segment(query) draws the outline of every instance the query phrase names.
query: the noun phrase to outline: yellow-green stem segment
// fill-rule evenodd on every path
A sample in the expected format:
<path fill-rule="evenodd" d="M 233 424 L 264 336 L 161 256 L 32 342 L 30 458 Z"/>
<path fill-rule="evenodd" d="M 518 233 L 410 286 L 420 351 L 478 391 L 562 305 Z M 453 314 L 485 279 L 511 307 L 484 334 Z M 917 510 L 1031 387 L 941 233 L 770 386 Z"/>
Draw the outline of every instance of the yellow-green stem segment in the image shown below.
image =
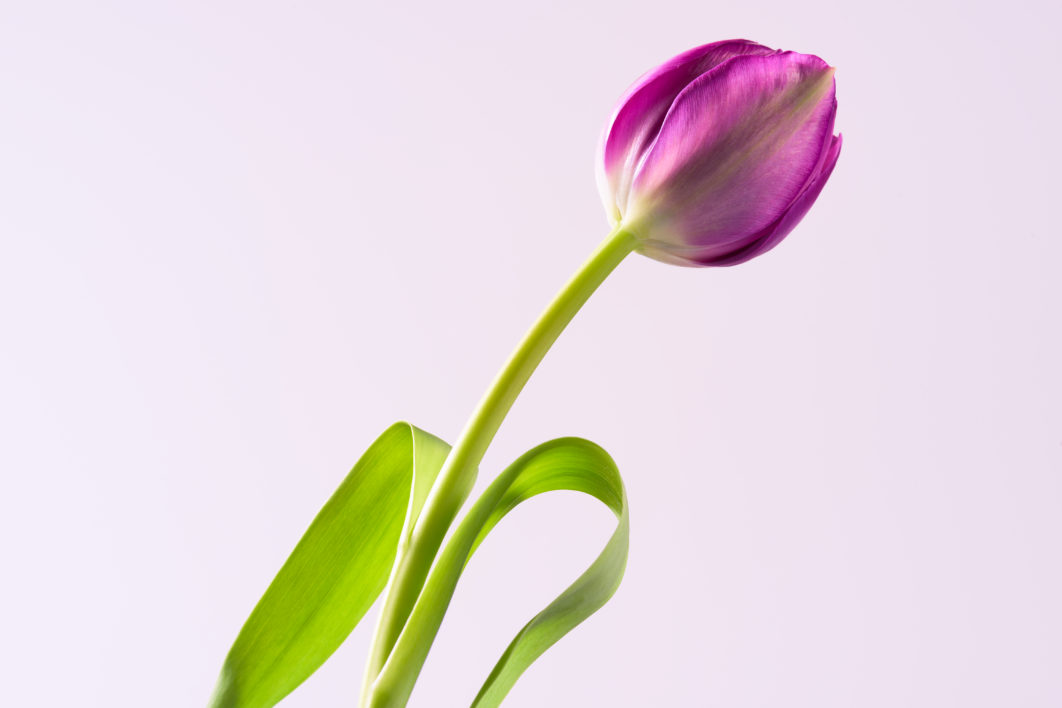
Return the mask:
<path fill-rule="evenodd" d="M 365 672 L 360 704 L 364 708 L 402 708 L 408 697 L 386 697 L 372 691 L 373 683 L 387 660 L 423 587 L 435 557 L 447 531 L 475 481 L 477 467 L 513 403 L 549 349 L 578 311 L 606 278 L 637 245 L 636 237 L 620 225 L 607 237 L 559 293 L 528 332 L 487 391 L 453 447 L 425 503 L 406 548 L 400 549 L 384 601 Z M 434 638 L 420 638 L 429 644 Z M 419 673 L 420 665 L 409 669 Z"/>

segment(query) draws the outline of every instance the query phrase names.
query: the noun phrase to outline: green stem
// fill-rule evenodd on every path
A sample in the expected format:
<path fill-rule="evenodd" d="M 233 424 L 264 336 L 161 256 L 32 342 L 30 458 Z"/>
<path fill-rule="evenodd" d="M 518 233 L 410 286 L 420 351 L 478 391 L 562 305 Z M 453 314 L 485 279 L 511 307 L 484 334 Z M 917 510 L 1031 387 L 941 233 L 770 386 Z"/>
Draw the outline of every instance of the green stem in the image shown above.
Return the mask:
<path fill-rule="evenodd" d="M 399 555 L 388 587 L 365 673 L 360 705 L 364 708 L 397 708 L 406 704 L 404 698 L 398 703 L 381 702 L 371 691 L 373 682 L 386 662 L 420 593 L 442 540 L 475 481 L 477 467 L 513 403 L 549 349 L 575 315 L 604 280 L 635 247 L 637 239 L 627 230 L 617 227 L 602 243 L 550 304 L 524 338 L 485 394 L 448 456 L 416 522 L 409 544 Z M 433 638 L 421 638 L 430 644 Z M 420 666 L 410 668 L 419 673 Z"/>

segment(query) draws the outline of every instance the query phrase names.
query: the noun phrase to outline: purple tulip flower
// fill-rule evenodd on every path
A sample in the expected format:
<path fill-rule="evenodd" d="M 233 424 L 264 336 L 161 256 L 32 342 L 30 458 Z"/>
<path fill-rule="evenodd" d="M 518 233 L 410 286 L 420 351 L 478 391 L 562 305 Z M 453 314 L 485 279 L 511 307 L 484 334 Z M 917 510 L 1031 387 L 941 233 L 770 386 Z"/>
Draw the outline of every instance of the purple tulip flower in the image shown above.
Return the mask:
<path fill-rule="evenodd" d="M 839 158 L 841 135 L 832 135 L 836 110 L 834 69 L 816 56 L 776 50 L 745 40 L 731 40 L 704 45 L 681 54 L 641 77 L 621 100 L 603 136 L 599 150 L 598 183 L 610 220 L 637 235 L 640 253 L 665 262 L 689 266 L 721 266 L 739 264 L 774 247 L 794 228 L 816 199 Z"/>

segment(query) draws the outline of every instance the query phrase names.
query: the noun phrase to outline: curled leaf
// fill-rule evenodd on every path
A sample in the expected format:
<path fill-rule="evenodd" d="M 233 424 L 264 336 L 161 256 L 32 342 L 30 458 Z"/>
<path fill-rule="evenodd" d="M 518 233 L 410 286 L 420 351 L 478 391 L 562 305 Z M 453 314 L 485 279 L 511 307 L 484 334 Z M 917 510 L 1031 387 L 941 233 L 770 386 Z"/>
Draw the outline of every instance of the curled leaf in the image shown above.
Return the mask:
<path fill-rule="evenodd" d="M 605 503 L 618 518 L 617 528 L 597 559 L 574 583 L 522 628 L 499 660 L 473 703 L 473 708 L 496 708 L 523 672 L 554 643 L 598 609 L 614 594 L 623 576 L 628 552 L 629 524 L 626 496 L 618 470 L 610 456 L 596 444 L 579 438 L 560 438 L 546 443 L 524 454 L 495 480 L 471 508 L 440 555 L 394 648 L 371 688 L 368 705 L 377 708 L 405 707 L 466 563 L 486 535 L 512 508 L 539 494 L 560 489 L 586 493 Z"/>

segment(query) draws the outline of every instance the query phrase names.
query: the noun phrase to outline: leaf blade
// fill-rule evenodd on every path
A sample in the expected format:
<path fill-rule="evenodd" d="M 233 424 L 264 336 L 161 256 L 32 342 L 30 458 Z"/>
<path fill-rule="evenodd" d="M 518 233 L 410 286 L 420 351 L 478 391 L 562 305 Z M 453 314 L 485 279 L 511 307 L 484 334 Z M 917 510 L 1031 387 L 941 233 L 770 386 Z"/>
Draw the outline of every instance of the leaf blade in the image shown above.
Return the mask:
<path fill-rule="evenodd" d="M 629 522 L 625 490 L 614 460 L 597 444 L 578 438 L 563 438 L 542 444 L 522 456 L 501 474 L 477 500 L 439 556 L 397 642 L 371 688 L 369 706 L 395 708 L 406 705 L 463 570 L 472 553 L 501 518 L 522 502 L 547 491 L 564 490 L 584 492 L 604 502 L 618 518 L 617 527 L 605 548 L 586 572 L 519 632 L 495 666 L 473 704 L 473 708 L 495 708 L 527 668 L 553 644 L 606 603 L 619 585 L 626 563 L 629 533 Z"/>
<path fill-rule="evenodd" d="M 521 629 L 495 665 L 472 704 L 471 708 L 497 708 L 525 670 L 557 641 L 604 605 L 618 588 L 625 570 L 629 539 L 629 515 L 624 487 L 616 465 L 604 450 L 583 439 L 569 438 L 561 440 L 572 445 L 593 445 L 595 451 L 584 450 L 588 462 L 592 457 L 597 464 L 585 467 L 586 476 L 569 475 L 547 466 L 524 472 L 523 484 L 513 487 L 486 532 L 518 504 L 542 493 L 559 490 L 577 491 L 592 495 L 611 509 L 617 518 L 617 526 L 605 547 L 587 570 L 571 585 Z"/>
<path fill-rule="evenodd" d="M 406 542 L 423 502 L 450 448 L 448 444 L 407 423 L 396 423 L 377 438 L 356 464 L 318 514 L 249 616 L 227 655 L 209 708 L 270 708 L 305 680 L 334 652 L 362 618 L 387 583 L 398 548 Z"/>

